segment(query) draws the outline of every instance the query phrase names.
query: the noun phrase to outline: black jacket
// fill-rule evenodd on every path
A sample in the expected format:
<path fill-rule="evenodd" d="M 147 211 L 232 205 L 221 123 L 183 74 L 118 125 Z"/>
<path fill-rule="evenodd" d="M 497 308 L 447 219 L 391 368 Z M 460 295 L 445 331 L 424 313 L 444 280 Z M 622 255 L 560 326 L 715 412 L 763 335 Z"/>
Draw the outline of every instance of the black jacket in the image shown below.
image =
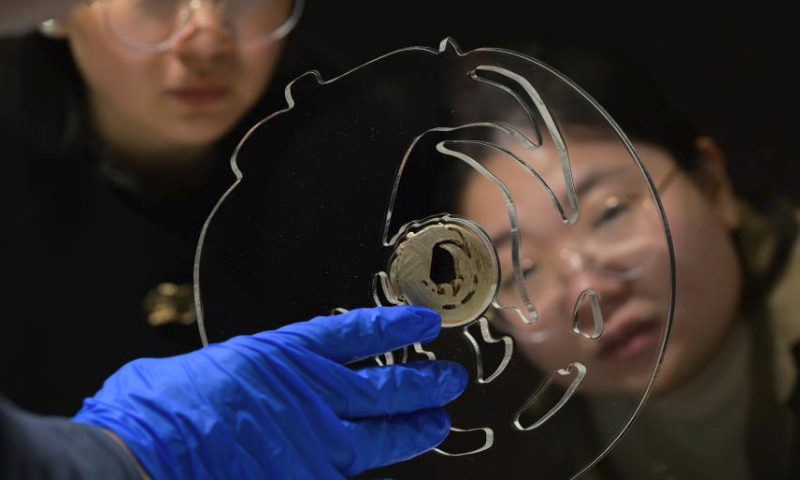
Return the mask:
<path fill-rule="evenodd" d="M 132 457 L 118 444 L 100 429 L 86 425 L 75 423 L 63 418 L 37 416 L 21 411 L 0 397 L 0 478 L 7 480 L 75 480 L 88 478 L 110 480 L 137 480 L 142 478 Z"/>
<path fill-rule="evenodd" d="M 265 98 L 215 150 L 208 180 L 193 188 L 168 190 L 166 196 L 143 192 L 101 143 L 94 137 L 83 112 L 74 112 L 69 147 L 55 153 L 46 147 L 52 138 L 35 138 L 36 146 L 0 129 L 0 311 L 0 391 L 20 407 L 37 413 L 71 415 L 80 408 L 82 399 L 97 392 L 103 380 L 127 362 L 140 357 L 165 357 L 201 347 L 197 325 L 174 322 L 154 327 L 148 321 L 154 305 L 145 305 L 148 294 L 168 304 L 175 298 L 155 292 L 160 284 L 188 289 L 190 298 L 178 297 L 177 304 L 192 306 L 191 290 L 194 255 L 201 227 L 219 197 L 234 182 L 228 159 L 245 132 L 263 116 L 284 106 L 283 89 L 290 79 L 315 65 L 336 75 L 330 57 L 306 38 L 291 39 L 286 54 Z M 14 112 L 4 111 L 0 115 L 11 116 Z M 40 112 L 44 122 L 49 112 Z M 23 87 L 20 94 L 30 95 Z"/>

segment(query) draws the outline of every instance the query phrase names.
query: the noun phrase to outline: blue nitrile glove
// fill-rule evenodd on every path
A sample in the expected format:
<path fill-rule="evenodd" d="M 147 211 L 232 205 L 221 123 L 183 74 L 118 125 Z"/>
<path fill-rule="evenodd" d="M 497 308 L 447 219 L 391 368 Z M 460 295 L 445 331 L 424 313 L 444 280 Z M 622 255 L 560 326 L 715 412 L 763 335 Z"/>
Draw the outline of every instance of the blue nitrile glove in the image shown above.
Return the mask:
<path fill-rule="evenodd" d="M 439 444 L 446 436 L 450 426 L 449 417 L 440 407 L 459 396 L 468 381 L 464 367 L 451 362 L 429 361 L 354 370 L 341 364 L 385 352 L 411 343 L 432 341 L 439 333 L 441 319 L 434 311 L 419 307 L 390 307 L 354 310 L 341 315 L 322 317 L 251 336 L 241 336 L 188 354 L 165 359 L 144 359 L 131 362 L 112 375 L 95 397 L 87 399 L 74 420 L 105 428 L 119 435 L 153 479 L 343 479 L 366 470 L 413 457 Z"/>

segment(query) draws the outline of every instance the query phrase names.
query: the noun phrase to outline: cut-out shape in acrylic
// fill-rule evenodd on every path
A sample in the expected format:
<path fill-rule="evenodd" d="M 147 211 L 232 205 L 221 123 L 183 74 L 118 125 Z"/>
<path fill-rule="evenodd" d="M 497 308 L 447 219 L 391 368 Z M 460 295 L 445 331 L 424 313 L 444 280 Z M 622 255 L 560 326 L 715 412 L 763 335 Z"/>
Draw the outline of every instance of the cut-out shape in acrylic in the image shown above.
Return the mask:
<path fill-rule="evenodd" d="M 593 290 L 585 290 L 581 294 L 576 302 L 573 315 L 572 328 L 575 333 L 592 340 L 600 338 L 604 330 L 604 322 L 599 300 L 599 296 L 597 292 Z M 592 330 L 587 331 L 586 326 L 590 323 L 588 319 L 591 319 Z"/>
<path fill-rule="evenodd" d="M 585 366 L 577 361 L 565 367 L 551 373 L 542 385 L 520 409 L 513 417 L 513 424 L 516 429 L 522 431 L 530 431 L 540 427 L 564 407 L 576 392 L 586 375 L 587 371 Z M 574 377 L 565 391 L 553 386 L 556 377 L 570 377 Z M 549 405 L 548 399 L 557 398 L 555 404 Z"/>
<path fill-rule="evenodd" d="M 452 427 L 450 436 L 434 450 L 438 454 L 449 457 L 456 457 L 476 454 L 489 449 L 494 443 L 494 433 L 492 429 L 486 428 L 463 429 Z"/>
<path fill-rule="evenodd" d="M 476 376 L 475 381 L 480 384 L 486 384 L 490 383 L 494 380 L 504 371 L 511 359 L 513 352 L 513 341 L 511 337 L 507 335 L 501 335 L 500 338 L 495 338 L 490 330 L 489 323 L 485 317 L 476 322 L 464 328 L 463 333 L 473 350 L 475 357 Z M 484 353 L 487 348 L 492 348 L 492 346 L 499 346 L 503 348 L 503 352 L 498 366 L 491 370 L 486 369 L 486 356 Z M 479 330 L 479 335 L 474 335 L 469 330 Z M 487 370 L 491 373 L 486 374 Z M 478 328 L 474 328 L 477 324 Z"/>

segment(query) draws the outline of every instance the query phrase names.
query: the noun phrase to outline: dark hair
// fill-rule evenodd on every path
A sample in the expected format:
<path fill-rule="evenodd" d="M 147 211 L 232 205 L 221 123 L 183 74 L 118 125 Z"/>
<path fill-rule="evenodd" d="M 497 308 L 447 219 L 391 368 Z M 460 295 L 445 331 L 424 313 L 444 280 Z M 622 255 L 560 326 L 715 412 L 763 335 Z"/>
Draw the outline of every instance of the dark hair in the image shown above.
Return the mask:
<path fill-rule="evenodd" d="M 694 144 L 698 134 L 683 113 L 670 103 L 650 69 L 622 52 L 609 47 L 592 46 L 554 39 L 546 41 L 526 41 L 509 43 L 504 49 L 528 55 L 561 73 L 587 93 L 611 116 L 631 141 L 646 142 L 664 149 L 673 157 L 680 168 L 689 173 L 699 166 Z M 523 118 L 511 118 L 521 114 L 520 110 L 508 111 L 508 103 L 496 102 L 497 97 L 477 94 L 477 90 L 484 88 L 479 82 L 461 82 L 449 89 L 449 103 L 459 108 L 453 110 L 455 117 L 451 120 L 454 125 L 462 125 L 475 118 L 510 123 L 517 126 Z M 437 183 L 449 186 L 436 191 L 432 197 L 433 210 L 459 212 L 459 193 L 473 169 L 461 162 L 443 164 L 437 175 Z M 573 93 L 564 88 L 553 88 L 546 84 L 535 86 L 549 93 L 544 100 L 562 124 L 595 126 L 598 119 L 596 112 L 576 104 Z M 464 145 L 458 149 L 480 159 L 486 152 L 479 147 Z M 545 83 L 550 81 L 549 76 L 542 79 Z"/>
<path fill-rule="evenodd" d="M 83 136 L 86 123 L 86 91 L 83 81 L 74 64 L 67 42 L 45 38 L 37 33 L 31 33 L 23 36 L 0 39 L 0 107 L 0 136 L 18 144 L 27 150 L 45 156 L 50 156 L 67 151 L 72 151 Z"/>
<path fill-rule="evenodd" d="M 506 49 L 529 55 L 565 75 L 598 102 L 611 116 L 631 140 L 651 143 L 667 150 L 684 170 L 691 171 L 697 164 L 694 146 L 698 133 L 682 113 L 665 96 L 657 79 L 646 66 L 621 52 L 608 47 L 582 45 L 563 41 L 527 41 L 509 44 Z M 597 120 L 585 118 L 587 111 L 577 111 L 573 98 L 558 98 L 558 93 L 544 99 L 551 110 L 555 111 L 563 122 L 578 124 Z M 455 91 L 453 102 L 471 103 L 473 118 L 505 118 L 509 113 L 497 110 L 503 108 L 489 101 L 475 104 L 475 98 L 483 98 L 464 91 Z M 476 115 L 475 108 L 481 112 Z"/>

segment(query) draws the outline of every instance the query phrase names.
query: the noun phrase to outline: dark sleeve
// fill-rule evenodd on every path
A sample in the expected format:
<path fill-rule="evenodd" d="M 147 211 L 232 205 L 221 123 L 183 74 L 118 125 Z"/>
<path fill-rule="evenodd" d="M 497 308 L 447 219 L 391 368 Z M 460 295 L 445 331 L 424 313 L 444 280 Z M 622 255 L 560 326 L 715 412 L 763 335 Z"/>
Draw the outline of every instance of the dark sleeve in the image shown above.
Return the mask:
<path fill-rule="evenodd" d="M 130 455 L 101 429 L 73 422 L 66 418 L 36 416 L 19 409 L 0 396 L 0 480 L 67 480 L 90 479 L 119 480 L 143 480 Z"/>

